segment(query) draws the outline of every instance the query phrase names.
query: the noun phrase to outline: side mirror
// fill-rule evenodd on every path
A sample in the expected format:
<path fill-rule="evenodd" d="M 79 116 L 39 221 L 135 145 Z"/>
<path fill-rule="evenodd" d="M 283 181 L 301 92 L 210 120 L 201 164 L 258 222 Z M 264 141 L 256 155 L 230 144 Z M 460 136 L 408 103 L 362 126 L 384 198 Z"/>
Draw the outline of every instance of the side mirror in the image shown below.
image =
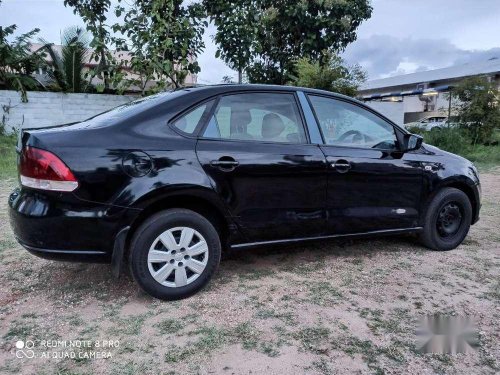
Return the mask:
<path fill-rule="evenodd" d="M 405 134 L 404 136 L 404 140 L 403 151 L 406 152 L 419 149 L 421 146 L 423 142 L 423 137 L 415 134 Z"/>

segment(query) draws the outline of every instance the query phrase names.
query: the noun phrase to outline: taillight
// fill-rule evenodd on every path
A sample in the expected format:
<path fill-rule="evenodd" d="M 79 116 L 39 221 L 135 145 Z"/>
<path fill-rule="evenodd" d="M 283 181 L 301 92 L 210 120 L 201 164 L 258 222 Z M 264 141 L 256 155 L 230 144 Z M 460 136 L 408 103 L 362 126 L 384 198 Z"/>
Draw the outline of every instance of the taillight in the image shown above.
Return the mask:
<path fill-rule="evenodd" d="M 70 192 L 74 190 L 78 187 L 78 182 L 69 168 L 55 155 L 48 151 L 32 147 L 25 147 L 22 152 L 19 167 L 21 184 L 27 187 L 45 190 Z"/>

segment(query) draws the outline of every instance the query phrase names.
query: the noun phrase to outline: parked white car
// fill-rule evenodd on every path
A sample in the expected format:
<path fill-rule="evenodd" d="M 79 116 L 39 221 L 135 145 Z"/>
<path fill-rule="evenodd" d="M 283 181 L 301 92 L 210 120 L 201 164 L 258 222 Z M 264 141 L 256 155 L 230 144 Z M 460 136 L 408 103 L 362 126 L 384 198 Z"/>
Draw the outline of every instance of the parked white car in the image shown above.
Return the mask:
<path fill-rule="evenodd" d="M 445 116 L 429 116 L 418 121 L 405 124 L 405 128 L 417 127 L 422 130 L 440 129 L 445 127 L 446 125 L 447 127 L 447 121 L 449 119 Z"/>

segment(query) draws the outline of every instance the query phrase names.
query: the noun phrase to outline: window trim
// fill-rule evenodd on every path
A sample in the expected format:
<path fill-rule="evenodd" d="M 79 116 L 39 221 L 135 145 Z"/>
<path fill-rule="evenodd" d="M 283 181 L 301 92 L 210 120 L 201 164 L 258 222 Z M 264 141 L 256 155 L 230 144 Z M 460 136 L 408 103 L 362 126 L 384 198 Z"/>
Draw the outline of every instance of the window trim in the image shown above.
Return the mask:
<path fill-rule="evenodd" d="M 247 91 L 237 91 L 219 94 L 208 116 L 205 120 L 205 123 L 200 127 L 197 138 L 203 140 L 233 142 L 245 142 L 254 144 L 256 143 L 282 145 L 311 145 L 310 135 L 306 125 L 303 111 L 297 96 L 297 91 L 259 90 L 251 91 L 245 90 Z M 203 136 L 206 129 L 219 104 L 220 100 L 224 97 L 234 95 L 240 95 L 245 94 L 249 95 L 256 94 L 262 94 L 260 93 L 269 94 L 282 94 L 291 95 L 298 111 L 300 124 L 301 125 L 307 141 L 298 143 L 294 142 L 281 142 L 247 139 L 248 140 L 239 139 L 221 138 L 207 137 Z"/>
<path fill-rule="evenodd" d="M 371 108 L 355 101 L 346 98 L 326 95 L 322 94 L 306 92 L 306 97 L 309 104 L 313 113 L 315 120 L 320 132 L 322 140 L 322 146 L 342 148 L 349 149 L 366 150 L 370 150 L 386 152 L 401 152 L 401 140 L 404 134 L 409 132 L 404 131 L 396 124 L 387 118 Z M 389 150 L 380 148 L 371 148 L 351 146 L 339 145 L 332 145 L 326 143 L 324 134 L 317 116 L 316 110 L 312 104 L 310 96 L 314 96 L 321 97 L 333 100 L 345 102 L 363 109 L 373 114 L 393 127 L 394 132 L 397 142 L 397 149 L 393 150 Z"/>

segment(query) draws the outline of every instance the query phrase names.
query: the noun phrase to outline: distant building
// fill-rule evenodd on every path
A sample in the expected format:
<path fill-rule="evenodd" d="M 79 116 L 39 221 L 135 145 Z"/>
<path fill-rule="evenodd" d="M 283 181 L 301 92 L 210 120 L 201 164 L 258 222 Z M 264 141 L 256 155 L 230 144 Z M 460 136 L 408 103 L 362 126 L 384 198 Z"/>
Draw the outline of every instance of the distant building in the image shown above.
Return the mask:
<path fill-rule="evenodd" d="M 84 67 L 84 72 L 88 71 L 97 67 L 99 62 L 92 59 L 92 51 L 90 48 L 87 57 L 87 61 Z M 48 78 L 46 68 L 40 68 L 38 72 L 35 75 L 40 82 L 45 84 Z M 128 61 L 130 60 L 130 54 L 127 52 L 121 52 L 113 51 L 112 53 L 117 60 Z M 184 85 L 191 86 L 197 84 L 197 75 L 193 74 L 188 74 L 185 79 Z M 139 75 L 134 72 L 128 67 L 122 67 L 123 71 L 125 71 L 128 79 L 138 79 Z M 137 86 L 131 86 L 127 92 L 130 93 L 137 93 L 141 91 L 141 88 Z M 34 43 L 30 47 L 32 52 L 39 50 L 44 45 L 40 44 Z M 92 85 L 103 84 L 103 80 L 97 77 L 94 77 L 91 83 Z M 53 48 L 60 56 L 62 47 L 61 45 L 53 45 Z M 156 82 L 153 80 L 146 83 L 146 88 L 154 87 Z M 45 58 L 50 66 L 52 63 L 52 59 L 47 53 Z"/>
<path fill-rule="evenodd" d="M 500 59 L 495 57 L 486 61 L 477 62 L 445 68 L 368 81 L 363 84 L 358 91 L 358 98 L 364 101 L 369 105 L 383 113 L 394 121 L 400 123 L 407 123 L 431 116 L 448 115 L 449 103 L 447 94 L 453 87 L 466 78 L 476 76 L 486 76 L 500 87 Z"/>

